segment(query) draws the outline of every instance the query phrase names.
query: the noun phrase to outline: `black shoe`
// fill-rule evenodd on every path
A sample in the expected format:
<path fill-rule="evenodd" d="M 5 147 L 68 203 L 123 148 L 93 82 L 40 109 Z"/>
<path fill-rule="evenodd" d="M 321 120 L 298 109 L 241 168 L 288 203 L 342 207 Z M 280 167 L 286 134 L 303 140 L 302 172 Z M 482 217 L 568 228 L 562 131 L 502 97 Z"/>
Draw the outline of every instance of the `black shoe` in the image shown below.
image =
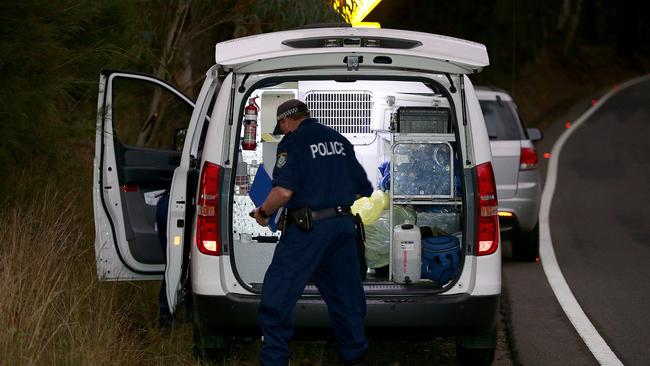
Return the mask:
<path fill-rule="evenodd" d="M 367 348 L 359 357 L 349 361 L 343 361 L 343 365 L 346 366 L 364 366 L 365 364 L 365 358 L 369 351 Z"/>
<path fill-rule="evenodd" d="M 167 315 L 160 315 L 158 319 L 159 328 L 162 330 L 168 330 L 172 328 L 173 320 L 173 318 L 171 314 Z"/>
<path fill-rule="evenodd" d="M 365 364 L 363 360 L 352 360 L 354 361 L 344 362 L 344 366 L 364 366 Z"/>
<path fill-rule="evenodd" d="M 343 365 L 346 366 L 364 366 L 365 364 L 362 356 L 359 358 L 349 361 L 344 361 Z"/>

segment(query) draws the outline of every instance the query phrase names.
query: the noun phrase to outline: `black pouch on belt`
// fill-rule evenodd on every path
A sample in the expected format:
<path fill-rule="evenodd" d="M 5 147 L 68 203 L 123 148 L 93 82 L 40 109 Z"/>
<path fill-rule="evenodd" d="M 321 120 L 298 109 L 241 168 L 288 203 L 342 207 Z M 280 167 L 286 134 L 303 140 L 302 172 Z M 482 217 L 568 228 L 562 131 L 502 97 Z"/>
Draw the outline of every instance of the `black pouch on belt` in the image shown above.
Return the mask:
<path fill-rule="evenodd" d="M 365 232 L 364 225 L 362 221 L 361 216 L 357 213 L 356 215 L 352 216 L 355 227 L 358 259 L 359 259 L 360 272 L 362 280 L 366 279 L 367 268 L 365 256 Z"/>
<path fill-rule="evenodd" d="M 282 232 L 286 230 L 288 222 L 288 216 L 287 218 L 288 212 L 287 214 L 288 210 L 286 208 L 282 207 L 278 212 L 279 217 L 278 218 L 277 229 Z"/>
<path fill-rule="evenodd" d="M 365 231 L 361 216 L 357 213 L 356 215 L 352 216 L 355 226 L 357 240 L 361 242 L 365 243 Z"/>
<path fill-rule="evenodd" d="M 311 209 L 305 206 L 300 208 L 289 210 L 289 218 L 291 223 L 295 223 L 302 231 L 309 232 L 313 227 L 313 222 L 312 218 Z"/>

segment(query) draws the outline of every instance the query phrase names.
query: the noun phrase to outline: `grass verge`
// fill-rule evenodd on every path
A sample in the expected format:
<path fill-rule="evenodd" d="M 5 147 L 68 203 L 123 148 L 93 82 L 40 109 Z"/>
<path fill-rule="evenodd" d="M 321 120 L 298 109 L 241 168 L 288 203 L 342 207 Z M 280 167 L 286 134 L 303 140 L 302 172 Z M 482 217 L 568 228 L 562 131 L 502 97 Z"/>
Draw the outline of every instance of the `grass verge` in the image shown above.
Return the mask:
<path fill-rule="evenodd" d="M 176 331 L 161 336 L 155 326 L 156 284 L 102 283 L 96 280 L 92 239 L 92 219 L 78 208 L 87 206 L 79 203 L 80 195 L 59 193 L 52 187 L 35 191 L 31 200 L 5 204 L 6 209 L 0 215 L 0 282 L 0 364 L 12 365 L 33 364 L 99 365 L 170 364 L 191 364 L 196 362 L 187 353 L 179 352 L 179 348 L 190 347 L 179 340 L 189 337 Z"/>

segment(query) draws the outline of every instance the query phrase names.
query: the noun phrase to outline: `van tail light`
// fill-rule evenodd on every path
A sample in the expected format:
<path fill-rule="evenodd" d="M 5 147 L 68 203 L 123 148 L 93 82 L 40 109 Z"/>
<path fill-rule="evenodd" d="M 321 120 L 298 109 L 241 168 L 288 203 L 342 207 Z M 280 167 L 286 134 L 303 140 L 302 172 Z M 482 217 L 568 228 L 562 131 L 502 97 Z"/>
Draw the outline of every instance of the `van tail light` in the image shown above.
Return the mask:
<path fill-rule="evenodd" d="M 218 207 L 219 201 L 220 183 L 221 167 L 212 163 L 206 162 L 203 167 L 201 175 L 197 208 L 198 213 L 197 218 L 197 228 L 196 232 L 197 246 L 200 252 L 204 254 L 216 256 L 221 255 L 221 243 L 219 237 L 219 212 Z"/>
<path fill-rule="evenodd" d="M 526 147 L 522 147 L 520 151 L 520 170 L 525 170 L 532 169 L 536 168 L 538 161 L 536 151 L 534 148 Z"/>
<path fill-rule="evenodd" d="M 491 162 L 487 162 L 477 166 L 478 186 L 478 218 L 477 255 L 479 256 L 492 254 L 497 250 L 499 230 L 498 221 L 498 203 L 496 186 Z"/>

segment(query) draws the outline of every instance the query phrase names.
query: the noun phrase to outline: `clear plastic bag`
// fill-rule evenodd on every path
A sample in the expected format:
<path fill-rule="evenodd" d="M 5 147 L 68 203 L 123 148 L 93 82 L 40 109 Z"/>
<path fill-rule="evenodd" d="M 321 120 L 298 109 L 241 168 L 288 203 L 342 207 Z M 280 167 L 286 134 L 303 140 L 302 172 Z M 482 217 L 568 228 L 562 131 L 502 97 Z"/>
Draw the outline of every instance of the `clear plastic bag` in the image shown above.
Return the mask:
<path fill-rule="evenodd" d="M 389 210 L 384 210 L 378 218 L 372 224 L 364 224 L 366 235 L 365 248 L 366 262 L 369 268 L 377 268 L 389 265 L 389 250 L 391 230 L 389 216 Z M 416 223 L 416 214 L 414 209 L 409 206 L 396 206 L 394 208 L 393 225 L 403 224 L 407 220 L 412 223 Z"/>
<path fill-rule="evenodd" d="M 418 225 L 422 227 L 425 226 L 442 231 L 448 234 L 458 232 L 461 228 L 461 213 L 452 207 L 442 206 L 435 206 L 417 212 L 417 219 Z"/>

